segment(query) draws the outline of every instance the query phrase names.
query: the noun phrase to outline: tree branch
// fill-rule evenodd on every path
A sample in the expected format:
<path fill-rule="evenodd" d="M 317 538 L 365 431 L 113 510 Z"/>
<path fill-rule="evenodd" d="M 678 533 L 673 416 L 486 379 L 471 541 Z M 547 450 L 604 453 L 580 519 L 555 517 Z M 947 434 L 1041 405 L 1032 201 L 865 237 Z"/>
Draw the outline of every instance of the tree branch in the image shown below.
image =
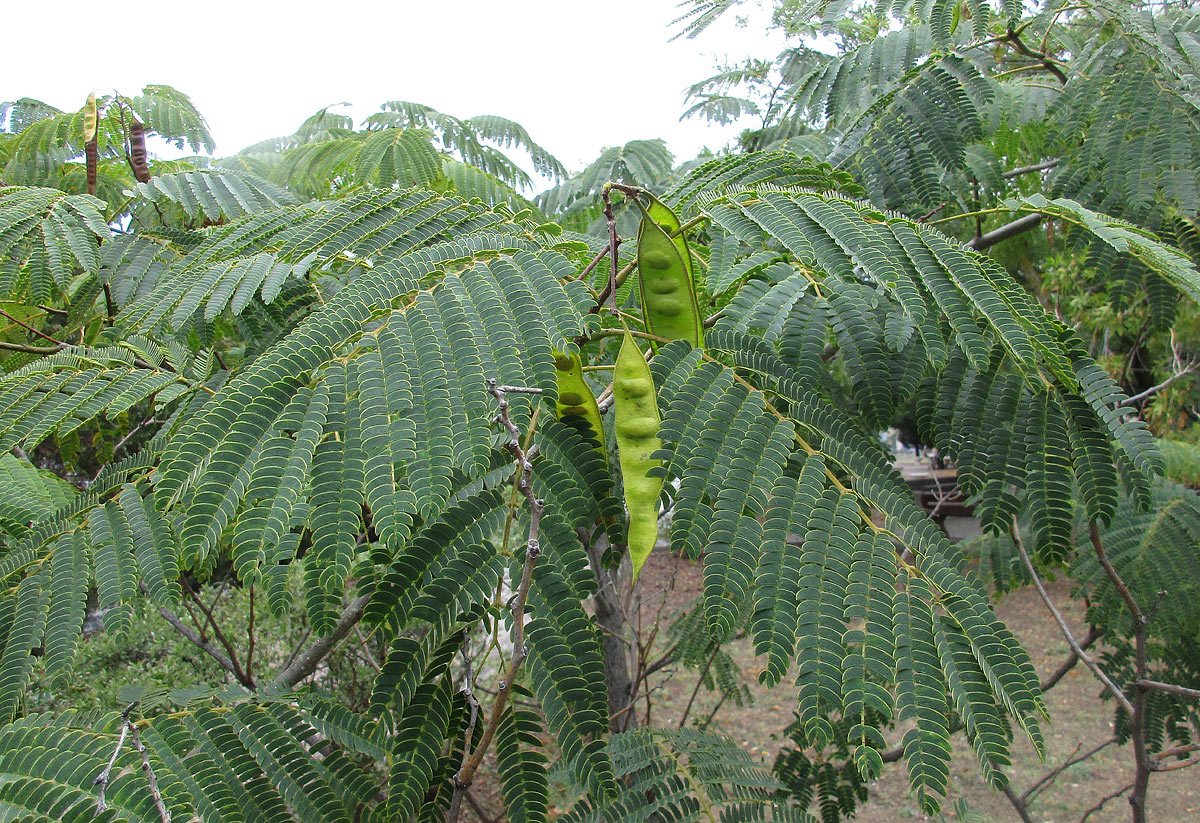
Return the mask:
<path fill-rule="evenodd" d="M 1034 567 L 1020 535 L 1018 524 L 1014 516 L 1011 528 L 1012 539 L 1042 600 L 1050 612 L 1075 655 L 1086 665 L 1113 695 L 1126 711 L 1132 716 L 1134 709 L 1133 705 L 1124 694 L 1086 653 L 1074 636 L 1062 615 L 1052 601 Z"/>
<path fill-rule="evenodd" d="M 1129 711 L 1130 734 L 1135 756 L 1135 776 L 1129 800 L 1133 823 L 1146 823 L 1145 801 L 1150 777 L 1154 764 L 1150 757 L 1146 744 L 1145 723 L 1145 710 L 1146 688 L 1140 684 L 1147 674 L 1147 636 L 1148 618 L 1109 559 L 1102 541 L 1096 520 L 1089 520 L 1089 537 L 1100 565 L 1130 611 L 1133 623 L 1135 646 L 1135 691 L 1132 705 Z"/>
<path fill-rule="evenodd" d="M 111 771 L 122 749 L 129 730 L 128 718 L 130 713 L 137 704 L 135 700 L 126 706 L 121 713 L 121 731 L 115 748 L 107 764 L 92 782 L 92 786 L 99 786 L 96 809 L 94 816 L 98 816 L 108 808 L 105 797 L 105 791 L 109 782 Z"/>
<path fill-rule="evenodd" d="M 511 695 L 513 685 L 528 651 L 525 640 L 525 607 L 532 580 L 533 569 L 540 554 L 540 523 L 545 503 L 534 495 L 532 483 L 532 454 L 521 447 L 519 431 L 509 417 L 505 391 L 512 387 L 499 387 L 495 379 L 488 379 L 487 391 L 497 400 L 499 408 L 496 420 L 510 435 L 505 446 L 514 457 L 518 470 L 516 481 L 518 490 L 524 495 L 530 508 L 528 537 L 521 578 L 511 603 L 512 623 L 511 636 L 513 651 L 506 674 L 497 682 L 497 694 L 479 744 L 452 779 L 454 792 L 450 806 L 446 814 L 446 823 L 457 823 L 461 810 L 463 799 L 493 739 Z"/>
<path fill-rule="evenodd" d="M 1166 692 L 1186 697 L 1200 699 L 1200 690 L 1188 688 L 1173 684 L 1164 683 L 1152 680 L 1142 678 L 1137 681 L 1137 685 L 1141 688 Z"/>
<path fill-rule="evenodd" d="M 1080 660 L 1079 656 L 1073 651 L 1058 669 L 1040 684 L 1043 694 L 1053 688 Z M 1088 635 L 1080 642 L 1080 648 L 1087 650 L 1098 639 L 1102 636 L 1102 632 L 1095 627 L 1090 627 Z"/>
<path fill-rule="evenodd" d="M 1172 374 L 1165 380 L 1141 392 L 1126 399 L 1121 405 L 1124 406 L 1131 406 L 1165 388 L 1177 380 L 1196 372 L 1197 364 L 1193 363 L 1189 363 L 1180 370 Z"/>
<path fill-rule="evenodd" d="M 171 815 L 165 804 L 158 786 L 157 780 L 152 768 L 148 753 L 142 741 L 137 726 L 126 717 L 125 723 L 129 730 L 132 742 L 141 759 L 143 772 L 147 781 L 150 791 L 160 818 L 161 823 L 171 823 Z"/>
<path fill-rule="evenodd" d="M 1039 163 L 1016 168 L 1002 173 L 1001 176 L 1004 179 L 1011 179 L 1024 174 L 1045 170 L 1055 167 L 1061 161 L 1058 157 Z"/>
<path fill-rule="evenodd" d="M 1110 801 L 1122 795 L 1126 792 L 1133 788 L 1134 784 L 1131 783 L 1101 799 L 1098 803 L 1086 811 L 1082 818 L 1080 819 L 1080 823 L 1086 823 L 1087 819 L 1094 813 L 1099 811 Z"/>
<path fill-rule="evenodd" d="M 345 607 L 334 630 L 327 636 L 319 638 L 307 649 L 296 657 L 276 678 L 270 685 L 269 690 L 275 692 L 287 691 L 314 672 L 321 661 L 328 655 L 335 645 L 343 639 L 362 618 L 368 595 L 364 594 L 354 599 Z"/>
<path fill-rule="evenodd" d="M 1038 780 L 1019 797 L 1024 805 L 1032 800 L 1041 789 L 1055 780 L 1065 770 L 1090 758 L 1109 746 L 1117 742 L 1117 737 L 1112 737 L 1081 755 L 1077 754 L 1082 744 L 1076 749 L 1072 756 L 1066 760 L 1060 765 L 1046 774 Z"/>
<path fill-rule="evenodd" d="M 210 656 L 244 686 L 251 689 L 255 688 L 254 684 L 246 678 L 235 661 L 209 641 L 201 637 L 178 617 L 161 605 L 155 604 L 160 615 L 181 635 Z M 146 593 L 146 586 L 142 584 L 143 593 Z"/>
<path fill-rule="evenodd" d="M 1007 224 L 973 239 L 966 244 L 968 248 L 977 251 L 981 251 L 1027 231 L 1037 226 L 1044 217 L 1039 212 L 1023 216 Z"/>

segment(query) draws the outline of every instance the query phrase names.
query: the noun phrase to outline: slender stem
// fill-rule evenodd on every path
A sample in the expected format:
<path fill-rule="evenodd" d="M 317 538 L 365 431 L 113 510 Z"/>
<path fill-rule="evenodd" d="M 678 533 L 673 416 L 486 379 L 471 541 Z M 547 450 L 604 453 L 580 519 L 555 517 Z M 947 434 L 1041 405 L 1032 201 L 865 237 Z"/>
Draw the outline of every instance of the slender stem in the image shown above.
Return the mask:
<path fill-rule="evenodd" d="M 718 644 L 713 650 L 700 673 L 696 684 L 678 724 L 677 728 L 682 729 L 684 726 L 689 715 L 700 688 L 712 664 L 720 649 Z"/>
<path fill-rule="evenodd" d="M 1200 699 L 1200 690 L 1188 688 L 1173 684 L 1164 683 L 1152 680 L 1142 678 L 1137 681 L 1137 685 L 1144 689 L 1161 691 L 1187 697 Z"/>
<path fill-rule="evenodd" d="M 157 810 L 161 823 L 171 823 L 171 815 L 165 804 L 145 746 L 142 742 L 138 728 L 132 721 L 127 718 L 125 723 L 129 730 L 132 742 L 141 759 L 141 766 Z"/>
<path fill-rule="evenodd" d="M 4 317 L 29 331 L 35 335 L 55 344 L 60 347 L 68 345 L 48 335 L 8 313 L 0 309 L 0 316 Z"/>
<path fill-rule="evenodd" d="M 1018 235 L 1034 228 L 1041 222 L 1043 216 L 1039 213 L 1026 215 L 973 239 L 966 244 L 968 248 L 977 251 L 981 251 L 1010 238 Z"/>
<path fill-rule="evenodd" d="M 614 313 L 618 312 L 616 298 L 618 269 L 619 265 L 617 250 L 620 241 L 617 235 L 615 218 L 609 194 L 609 186 L 605 186 L 602 195 L 604 206 L 604 212 L 608 228 L 611 264 L 609 281 L 607 289 L 612 300 L 612 309 Z M 603 303 L 603 297 L 598 302 Z"/>
<path fill-rule="evenodd" d="M 1043 693 L 1052 689 L 1080 660 L 1078 655 L 1073 651 L 1055 672 L 1041 682 L 1040 687 Z M 1088 649 L 1098 639 L 1102 636 L 1102 632 L 1095 627 L 1090 627 L 1088 635 L 1080 642 L 1081 649 Z"/>
<path fill-rule="evenodd" d="M 12 343 L 5 341 L 0 341 L 0 350 L 42 355 L 47 355 L 56 353 L 66 347 L 67 344 L 59 344 L 55 348 L 45 347 L 40 347 L 24 344 Z"/>
<path fill-rule="evenodd" d="M 1050 169 L 1057 165 L 1062 161 L 1058 158 L 1054 158 L 1035 164 L 1015 168 L 1001 174 L 1002 179 L 1011 179 L 1022 175 L 1028 173 Z"/>
<path fill-rule="evenodd" d="M 1010 28 L 1008 32 L 1008 39 L 1020 54 L 1040 60 L 1043 67 L 1057 78 L 1061 84 L 1065 85 L 1069 80 L 1055 60 L 1045 52 L 1036 51 L 1027 46 L 1020 38 L 1020 32 Z"/>
<path fill-rule="evenodd" d="M 255 647 L 255 586 L 252 582 L 249 587 L 249 610 L 247 636 L 247 650 L 245 668 L 247 677 L 252 680 L 253 662 L 253 658 Z"/>
<path fill-rule="evenodd" d="M 129 730 L 128 718 L 130 713 L 137 704 L 136 700 L 124 708 L 121 714 L 121 729 L 116 746 L 106 766 L 94 779 L 92 785 L 99 786 L 96 808 L 94 816 L 98 816 L 108 808 L 105 797 L 105 791 L 109 782 L 111 772 L 122 749 Z"/>
<path fill-rule="evenodd" d="M 356 624 L 353 628 L 364 654 L 366 660 L 370 667 L 377 672 L 382 671 L 381 666 L 370 649 L 368 638 L 362 632 L 360 626 Z"/>
<path fill-rule="evenodd" d="M 1165 772 L 1178 770 L 1196 765 L 1200 762 L 1200 756 L 1185 760 L 1172 762 L 1166 765 L 1158 764 L 1152 767 L 1153 771 Z"/>
<path fill-rule="evenodd" d="M 1133 705 L 1124 694 L 1086 653 L 1075 637 L 1062 615 L 1052 601 L 1034 567 L 1020 535 L 1018 524 L 1014 516 L 1011 528 L 1012 539 L 1025 566 L 1043 602 L 1051 613 L 1060 630 L 1073 652 L 1089 668 L 1127 712 L 1132 716 L 1134 709 Z"/>
<path fill-rule="evenodd" d="M 1160 761 L 1170 757 L 1183 755 L 1195 751 L 1200 750 L 1200 743 L 1188 743 L 1158 752 L 1155 756 Z"/>
<path fill-rule="evenodd" d="M 526 498 L 530 508 L 529 532 L 521 579 L 512 602 L 512 627 L 511 634 L 513 653 L 504 677 L 498 681 L 496 697 L 479 743 L 452 779 L 457 802 L 453 801 L 446 817 L 446 823 L 457 823 L 461 808 L 461 797 L 470 786 L 495 734 L 511 695 L 515 680 L 528 653 L 525 638 L 525 610 L 535 564 L 541 553 L 540 538 L 540 523 L 545 503 L 534 495 L 532 483 L 532 452 L 522 447 L 520 432 L 507 414 L 509 405 L 505 393 L 493 379 L 489 379 L 487 390 L 497 401 L 499 408 L 496 420 L 510 435 L 505 446 L 514 457 L 519 471 L 517 482 L 519 490 Z"/>
<path fill-rule="evenodd" d="M 185 592 L 195 603 L 205 616 L 207 623 L 213 629 L 213 634 L 224 649 L 235 668 L 234 674 L 239 681 L 251 689 L 255 688 L 254 682 L 242 669 L 237 660 L 236 652 L 231 642 L 215 620 L 213 609 L 218 601 L 224 589 L 224 585 L 219 589 L 212 606 L 205 606 L 202 600 L 187 582 L 186 578 L 181 577 Z"/>
<path fill-rule="evenodd" d="M 1073 754 L 1059 766 L 1049 772 L 1037 781 L 1019 797 L 1025 804 L 1032 800 L 1040 790 L 1051 783 L 1065 770 L 1092 757 L 1109 746 L 1117 742 L 1117 737 L 1112 737 L 1082 754 L 1078 754 L 1082 744 L 1076 748 Z"/>
<path fill-rule="evenodd" d="M 1129 800 L 1132 810 L 1132 823 L 1146 823 L 1145 802 L 1149 779 L 1153 766 L 1146 744 L 1145 723 L 1145 703 L 1147 690 L 1142 684 L 1147 672 L 1147 637 L 1148 619 L 1108 557 L 1096 522 L 1092 519 L 1089 523 L 1089 537 L 1099 563 L 1131 613 L 1135 637 L 1135 673 L 1136 677 L 1133 704 L 1130 711 L 1130 730 L 1135 756 L 1135 778 Z"/>
<path fill-rule="evenodd" d="M 1126 399 L 1121 405 L 1124 406 L 1131 406 L 1167 387 L 1175 381 L 1191 374 L 1196 370 L 1198 364 L 1190 363 L 1180 370 L 1175 372 L 1164 381 Z"/>
<path fill-rule="evenodd" d="M 1080 819 L 1080 823 L 1085 823 L 1091 815 L 1099 811 L 1110 801 L 1124 794 L 1134 787 L 1133 782 L 1101 799 L 1098 803 L 1086 811 L 1082 818 Z"/>
<path fill-rule="evenodd" d="M 1045 64 L 1038 62 L 1023 65 L 997 73 L 991 76 L 993 80 L 1023 72 L 1035 70 L 1039 71 L 1045 69 Z"/>
<path fill-rule="evenodd" d="M 1027 806 L 1023 798 L 1017 795 L 1010 785 L 1006 784 L 1003 788 L 1003 793 L 1010 802 L 1016 812 L 1022 823 L 1035 823 L 1028 813 Z"/>
<path fill-rule="evenodd" d="M 472 691 L 472 662 L 469 652 L 470 636 L 469 631 L 464 630 L 462 652 L 464 659 L 464 686 L 462 691 L 468 702 L 470 709 L 468 726 L 464 732 L 462 757 L 460 770 L 467 767 L 471 753 L 471 744 L 478 717 L 480 706 Z M 455 781 L 452 799 L 446 815 L 446 820 L 451 823 L 458 820 L 461 810 L 461 805 L 468 789 Z"/>
<path fill-rule="evenodd" d="M 1002 207 L 993 208 L 971 211 L 942 218 L 930 221 L 926 225 L 936 225 L 957 220 L 1002 213 L 1010 211 L 1009 209 Z"/>
<path fill-rule="evenodd" d="M 482 823 L 499 823 L 500 817 L 493 817 L 489 816 L 474 797 L 469 790 L 464 790 L 465 797 L 472 810 Z"/>
<path fill-rule="evenodd" d="M 227 655 L 184 623 L 179 617 L 175 615 L 160 604 L 155 605 L 161 617 L 186 639 L 206 653 L 231 674 L 244 686 L 254 689 L 253 681 L 248 681 L 245 675 L 237 664 Z M 146 591 L 145 584 L 142 584 L 143 591 Z"/>

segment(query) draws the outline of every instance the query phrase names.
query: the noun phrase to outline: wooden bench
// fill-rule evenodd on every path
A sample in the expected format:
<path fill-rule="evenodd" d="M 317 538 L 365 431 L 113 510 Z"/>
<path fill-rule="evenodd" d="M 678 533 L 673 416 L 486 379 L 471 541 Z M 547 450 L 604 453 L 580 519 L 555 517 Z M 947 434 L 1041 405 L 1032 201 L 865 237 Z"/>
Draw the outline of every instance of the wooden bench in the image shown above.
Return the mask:
<path fill-rule="evenodd" d="M 966 500 L 966 496 L 957 484 L 957 472 L 953 469 L 940 469 L 931 473 L 906 478 L 906 482 L 914 493 L 918 503 L 939 525 L 944 527 L 945 517 L 973 517 L 973 507 Z"/>

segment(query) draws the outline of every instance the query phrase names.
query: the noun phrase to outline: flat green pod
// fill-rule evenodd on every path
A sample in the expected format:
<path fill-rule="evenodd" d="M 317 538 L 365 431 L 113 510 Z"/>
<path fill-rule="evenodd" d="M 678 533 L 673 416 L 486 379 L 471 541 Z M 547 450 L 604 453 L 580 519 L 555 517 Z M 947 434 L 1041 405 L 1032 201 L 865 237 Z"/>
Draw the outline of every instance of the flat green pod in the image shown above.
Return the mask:
<path fill-rule="evenodd" d="M 569 424 L 578 423 L 580 428 L 592 439 L 595 446 L 602 454 L 606 455 L 605 438 L 602 419 L 597 402 L 592 391 L 583 376 L 581 359 L 578 354 L 571 354 L 555 351 L 554 357 L 557 380 L 558 396 L 555 407 L 556 418 Z"/>
<path fill-rule="evenodd" d="M 661 466 L 661 461 L 652 456 L 663 446 L 659 434 L 661 422 L 653 380 L 649 366 L 634 338 L 626 331 L 615 365 L 613 388 L 616 438 L 629 522 L 627 540 L 635 580 L 657 541 L 659 502 L 664 478 L 648 476 L 651 471 Z"/>
<path fill-rule="evenodd" d="M 687 243 L 680 231 L 682 224 L 677 215 L 667 206 L 651 194 L 646 192 L 649 202 L 645 209 L 645 213 L 670 236 L 674 235 L 672 238 L 684 262 L 690 280 L 694 285 L 694 276 L 693 263 Z"/>
<path fill-rule="evenodd" d="M 690 254 L 682 237 L 671 238 L 667 230 L 654 219 L 651 212 L 646 210 L 639 225 L 637 258 L 638 262 L 640 295 L 647 331 L 669 340 L 686 339 L 695 347 L 702 346 L 702 324 L 691 272 Z M 678 225 L 678 219 L 667 209 L 665 213 Z M 656 213 L 667 208 L 659 203 Z M 655 208 L 655 200 L 650 207 Z"/>

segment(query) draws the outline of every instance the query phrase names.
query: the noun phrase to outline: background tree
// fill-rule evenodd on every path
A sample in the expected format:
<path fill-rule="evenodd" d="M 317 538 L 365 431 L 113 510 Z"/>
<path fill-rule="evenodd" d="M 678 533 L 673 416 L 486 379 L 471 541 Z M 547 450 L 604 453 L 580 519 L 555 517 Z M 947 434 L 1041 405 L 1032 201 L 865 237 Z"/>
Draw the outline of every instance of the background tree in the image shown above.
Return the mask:
<path fill-rule="evenodd" d="M 1195 761 L 1195 495 L 1161 484 L 1162 454 L 1096 349 L 1044 291 L 1078 257 L 1159 311 L 1200 293 L 1200 279 L 1181 246 L 1196 212 L 1184 179 L 1194 142 L 1191 12 L 1094 5 L 1031 10 L 937 3 L 927 7 L 780 6 L 779 18 L 806 34 L 814 19 L 844 20 L 836 57 L 803 48 L 698 85 L 696 113 L 758 111 L 763 122 L 738 151 L 673 170 L 662 146 L 645 140 L 614 150 L 532 206 L 516 199 L 522 179 L 500 148 L 522 148 L 541 169 L 562 170 L 520 127 L 495 117 L 459 120 L 410 103 L 388 104 L 361 129 L 324 109 L 289 136 L 212 163 L 136 163 L 122 98 L 97 100 L 97 150 L 129 144 L 130 188 L 96 199 L 62 170 L 88 156 L 83 119 L 26 100 L 6 107 L 0 234 L 9 334 L 0 389 L 0 444 L 11 508 L 2 514 L 0 630 L 0 805 L 28 818 L 458 819 L 484 756 L 493 751 L 510 819 L 544 820 L 548 805 L 547 751 L 574 789 L 566 819 L 803 819 L 814 802 L 826 820 L 852 812 L 867 781 L 901 758 L 926 813 L 946 795 L 950 735 L 965 734 L 988 781 L 1027 813 L 1005 776 L 1015 732 L 1042 748 L 1043 687 L 1026 653 L 992 612 L 984 584 L 914 500 L 877 436 L 910 404 L 926 437 L 952 459 L 986 529 L 1012 539 L 994 549 L 998 575 L 1039 585 L 1042 569 L 1069 568 L 1090 600 L 1095 638 L 1070 638 L 1074 655 L 1104 680 L 1134 754 L 1133 820 L 1144 820 L 1148 777 Z M 619 454 L 611 420 L 600 445 L 560 390 L 560 371 L 578 354 L 604 415 L 615 416 L 609 378 L 621 339 L 648 360 L 657 408 L 664 540 L 705 563 L 703 596 L 672 631 L 666 658 L 630 626 L 625 485 L 647 485 Z M 665 659 L 717 662 L 722 645 L 743 632 L 753 638 L 769 685 L 797 670 L 796 750 L 770 774 L 727 741 L 700 730 L 644 727 L 638 701 L 648 672 Z M 133 693 L 105 717 L 30 711 L 23 691 L 35 664 L 57 678 L 70 673 L 92 588 L 109 632 L 125 634 L 145 601 L 227 674 L 226 684 L 165 694 Z M 310 632 L 272 660 L 254 620 L 231 636 L 200 594 L 233 586 L 278 619 L 299 603 Z M 366 707 L 335 701 L 320 675 L 336 653 L 360 644 L 376 668 Z M 701 335 L 658 334 L 692 304 L 667 304 L 644 267 L 684 270 Z M 164 139 L 179 139 L 202 120 L 153 120 L 143 121 Z M 685 22 L 693 33 L 735 2 L 701 2 Z M 1084 648 L 1102 635 L 1112 652 L 1098 662 Z M 60 140 L 37 137 L 41 123 L 59 122 Z M 1181 325 L 1172 350 L 1187 369 Z M 1160 552 L 1180 559 L 1164 578 Z M 646 256 L 654 232 L 665 260 Z"/>

